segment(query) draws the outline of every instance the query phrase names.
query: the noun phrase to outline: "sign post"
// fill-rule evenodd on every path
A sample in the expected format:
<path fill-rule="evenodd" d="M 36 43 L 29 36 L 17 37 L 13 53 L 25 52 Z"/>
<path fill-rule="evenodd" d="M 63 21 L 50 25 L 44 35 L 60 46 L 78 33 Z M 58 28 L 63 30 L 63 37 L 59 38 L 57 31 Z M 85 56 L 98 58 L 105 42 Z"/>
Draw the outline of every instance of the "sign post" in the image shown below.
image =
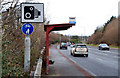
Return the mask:
<path fill-rule="evenodd" d="M 29 72 L 30 68 L 30 39 L 29 35 L 26 35 L 25 40 L 25 47 L 24 60 L 24 70 L 25 72 Z"/>
<path fill-rule="evenodd" d="M 29 72 L 30 68 L 30 39 L 29 35 L 33 32 L 33 26 L 31 24 L 27 23 L 23 25 L 22 30 L 23 33 L 26 34 L 25 39 L 25 51 L 24 55 L 25 53 L 24 57 L 25 55 L 24 60 L 24 70 L 25 72 Z"/>
<path fill-rule="evenodd" d="M 27 23 L 23 25 L 22 30 L 25 35 L 26 35 L 25 38 L 25 48 L 24 63 L 24 70 L 25 72 L 29 72 L 30 68 L 30 39 L 29 35 L 33 32 L 33 26 L 30 24 L 28 23 L 43 23 L 44 21 L 44 4 L 42 3 L 30 3 L 30 0 L 26 0 L 26 3 L 21 3 L 21 22 L 23 23 Z"/>

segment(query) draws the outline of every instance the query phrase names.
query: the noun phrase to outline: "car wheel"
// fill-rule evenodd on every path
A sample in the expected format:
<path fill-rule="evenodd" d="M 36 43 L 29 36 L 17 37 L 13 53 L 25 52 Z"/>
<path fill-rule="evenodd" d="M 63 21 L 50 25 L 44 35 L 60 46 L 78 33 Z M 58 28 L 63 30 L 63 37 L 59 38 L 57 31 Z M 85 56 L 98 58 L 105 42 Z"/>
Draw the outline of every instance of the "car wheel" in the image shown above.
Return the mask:
<path fill-rule="evenodd" d="M 73 55 L 75 58 L 75 53 L 73 51 Z"/>
<path fill-rule="evenodd" d="M 104 50 L 102 47 L 101 50 Z"/>
<path fill-rule="evenodd" d="M 101 48 L 97 49 L 100 50 L 100 49 Z"/>
<path fill-rule="evenodd" d="M 74 55 L 72 53 L 71 51 L 71 55 Z"/>
<path fill-rule="evenodd" d="M 87 57 L 88 57 L 88 54 L 84 55 Z"/>

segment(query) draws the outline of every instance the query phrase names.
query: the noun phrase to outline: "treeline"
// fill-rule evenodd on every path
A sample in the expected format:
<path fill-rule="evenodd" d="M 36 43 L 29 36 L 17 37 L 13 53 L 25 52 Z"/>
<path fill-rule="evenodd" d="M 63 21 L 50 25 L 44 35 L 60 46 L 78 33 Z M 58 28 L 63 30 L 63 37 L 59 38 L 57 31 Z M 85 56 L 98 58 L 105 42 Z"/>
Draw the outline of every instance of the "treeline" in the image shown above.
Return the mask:
<path fill-rule="evenodd" d="M 116 18 L 117 17 L 113 16 L 109 19 L 111 20 L 106 21 L 108 22 L 106 23 L 101 27 L 97 27 L 93 34 L 91 35 L 87 42 L 89 44 L 94 44 L 107 43 L 109 45 L 120 46 L 120 41 L 118 40 L 119 38 L 118 39 L 119 35 L 117 34 L 120 34 L 120 32 L 118 32 L 119 28 L 118 26 L 120 25 L 120 24 L 117 23 L 120 21 L 118 21 L 120 18 L 120 17 Z"/>
<path fill-rule="evenodd" d="M 6 11 L 2 12 L 2 76 L 5 77 L 10 77 L 8 76 L 17 77 L 21 77 L 27 75 L 29 76 L 29 74 L 26 74 L 24 71 L 24 47 L 25 49 L 24 43 L 25 35 L 23 34 L 21 29 L 24 23 L 21 23 L 20 20 L 21 19 L 20 12 L 20 5 L 18 5 L 18 1 L 20 0 L 13 0 L 13 1 L 10 8 L 9 7 Z M 34 26 L 34 30 L 33 32 L 30 36 L 31 40 L 31 55 L 30 59 L 31 57 L 30 63 L 31 61 L 30 65 L 31 64 L 30 70 L 33 70 L 33 67 L 35 64 L 36 59 L 40 57 L 41 53 L 40 52 L 42 48 L 47 44 L 45 44 L 46 42 L 46 35 L 44 29 L 44 25 L 45 23 L 40 24 L 36 23 L 30 23 Z M 50 44 L 54 43 L 59 42 L 59 38 L 61 35 L 61 39 L 64 41 L 68 40 L 67 37 L 62 36 L 64 35 L 53 33 L 55 32 L 52 32 L 49 37 L 51 38 L 49 40 Z"/>
<path fill-rule="evenodd" d="M 49 36 L 50 37 L 49 40 L 50 41 L 49 44 L 53 44 L 58 42 L 59 44 L 61 40 L 61 42 L 65 42 L 69 41 L 67 36 L 61 35 L 63 34 L 59 34 L 52 32 L 51 32 Z"/>

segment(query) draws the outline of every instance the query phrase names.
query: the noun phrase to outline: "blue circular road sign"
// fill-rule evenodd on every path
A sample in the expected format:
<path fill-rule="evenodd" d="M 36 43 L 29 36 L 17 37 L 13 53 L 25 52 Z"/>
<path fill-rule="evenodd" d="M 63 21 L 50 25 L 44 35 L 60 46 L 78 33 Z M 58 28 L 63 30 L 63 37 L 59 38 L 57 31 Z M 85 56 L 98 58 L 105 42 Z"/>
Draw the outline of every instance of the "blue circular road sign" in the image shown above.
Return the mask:
<path fill-rule="evenodd" d="M 34 29 L 32 25 L 28 23 L 27 23 L 23 25 L 22 28 L 22 32 L 27 35 L 29 35 L 33 32 L 33 28 Z"/>

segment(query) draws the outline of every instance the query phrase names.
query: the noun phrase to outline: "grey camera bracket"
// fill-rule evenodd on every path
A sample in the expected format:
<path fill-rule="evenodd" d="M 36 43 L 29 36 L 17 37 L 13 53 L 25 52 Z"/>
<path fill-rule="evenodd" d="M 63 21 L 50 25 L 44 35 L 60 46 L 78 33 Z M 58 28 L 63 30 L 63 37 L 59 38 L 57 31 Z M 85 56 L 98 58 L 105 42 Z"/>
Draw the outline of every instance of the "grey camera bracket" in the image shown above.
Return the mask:
<path fill-rule="evenodd" d="M 24 23 L 43 23 L 44 21 L 44 4 L 42 3 L 21 3 L 21 22 Z"/>

